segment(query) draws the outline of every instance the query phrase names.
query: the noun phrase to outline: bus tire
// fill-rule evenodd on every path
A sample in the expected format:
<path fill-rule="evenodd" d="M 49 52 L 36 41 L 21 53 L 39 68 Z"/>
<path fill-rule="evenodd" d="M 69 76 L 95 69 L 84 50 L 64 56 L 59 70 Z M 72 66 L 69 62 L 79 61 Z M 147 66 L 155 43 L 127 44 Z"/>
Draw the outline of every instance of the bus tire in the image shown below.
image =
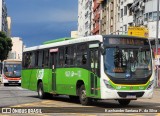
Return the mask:
<path fill-rule="evenodd" d="M 86 92 L 85 87 L 83 84 L 80 88 L 79 93 L 79 99 L 81 104 L 84 105 L 89 105 L 91 101 L 91 99 L 86 96 Z"/>
<path fill-rule="evenodd" d="M 129 104 L 131 100 L 125 99 L 119 99 L 118 101 L 120 105 L 125 106 L 129 105 Z"/>
<path fill-rule="evenodd" d="M 38 87 L 38 96 L 40 99 L 44 99 L 45 97 L 45 93 L 43 89 L 43 83 L 41 82 L 39 82 Z"/>

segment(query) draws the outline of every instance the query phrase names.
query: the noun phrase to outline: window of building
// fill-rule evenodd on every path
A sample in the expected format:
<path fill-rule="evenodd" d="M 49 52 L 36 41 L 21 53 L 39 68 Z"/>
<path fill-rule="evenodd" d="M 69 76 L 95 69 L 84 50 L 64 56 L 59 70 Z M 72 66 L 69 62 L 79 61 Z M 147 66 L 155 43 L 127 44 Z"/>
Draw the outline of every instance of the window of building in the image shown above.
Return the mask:
<path fill-rule="evenodd" d="M 149 15 L 149 21 L 150 21 L 154 20 L 152 18 L 152 12 L 150 12 Z"/>
<path fill-rule="evenodd" d="M 153 20 L 156 21 L 157 19 L 157 12 L 153 12 Z"/>
<path fill-rule="evenodd" d="M 127 6 L 124 6 L 124 16 L 127 15 Z"/>
<path fill-rule="evenodd" d="M 124 25 L 124 30 L 126 34 L 127 31 L 127 25 Z"/>
<path fill-rule="evenodd" d="M 123 16 L 123 9 L 121 9 L 121 19 Z"/>

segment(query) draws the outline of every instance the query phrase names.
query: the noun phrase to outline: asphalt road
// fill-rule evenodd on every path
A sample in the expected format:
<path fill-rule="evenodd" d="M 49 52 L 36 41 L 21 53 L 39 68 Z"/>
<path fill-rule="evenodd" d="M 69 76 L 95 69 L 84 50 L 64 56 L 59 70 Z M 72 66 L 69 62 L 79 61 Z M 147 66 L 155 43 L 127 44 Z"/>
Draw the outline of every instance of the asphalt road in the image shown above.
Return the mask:
<path fill-rule="evenodd" d="M 0 87 L 0 107 L 7 107 L 9 106 L 21 104 L 28 103 L 41 101 L 42 100 L 38 99 L 37 94 L 37 92 L 30 91 L 25 89 L 23 89 L 19 86 L 6 86 L 6 87 L 1 84 Z"/>
<path fill-rule="evenodd" d="M 130 113 L 133 110 L 142 110 L 142 113 L 145 113 L 144 115 L 147 115 L 151 114 L 156 116 L 160 115 L 154 110 L 159 109 L 160 111 L 160 89 L 156 89 L 154 95 L 155 96 L 151 99 L 141 99 L 134 101 L 131 102 L 129 106 L 125 107 L 120 106 L 117 101 L 113 100 L 106 100 L 95 102 L 94 102 L 89 106 L 83 106 L 77 101 L 72 101 L 66 96 L 53 96 L 52 98 L 48 99 L 40 100 L 37 95 L 37 92 L 30 91 L 25 89 L 23 89 L 19 86 L 9 86 L 5 87 L 2 85 L 0 85 L 0 107 L 2 108 L 6 107 L 21 108 L 31 108 L 33 107 L 38 108 L 42 108 L 42 112 L 45 113 L 51 113 L 55 112 L 56 115 L 61 115 L 58 113 L 64 113 L 79 114 L 93 113 L 93 115 L 98 115 L 96 114 L 101 113 L 101 115 L 105 115 L 104 112 L 114 113 L 113 109 L 114 110 L 119 111 L 119 112 L 115 114 L 118 115 L 122 113 L 118 110 L 131 110 Z M 148 113 L 146 114 L 147 113 L 144 112 L 148 110 L 149 112 L 149 114 Z M 151 111 L 149 111 L 149 110 L 153 110 Z M 135 114 L 133 115 L 138 115 L 136 114 Z"/>

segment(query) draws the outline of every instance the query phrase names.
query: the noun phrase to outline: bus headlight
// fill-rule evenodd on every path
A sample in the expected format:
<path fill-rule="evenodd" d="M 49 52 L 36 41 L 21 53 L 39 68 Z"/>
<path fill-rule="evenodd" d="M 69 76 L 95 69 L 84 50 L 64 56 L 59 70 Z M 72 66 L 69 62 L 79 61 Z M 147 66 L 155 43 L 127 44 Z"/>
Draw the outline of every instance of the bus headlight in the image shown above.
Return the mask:
<path fill-rule="evenodd" d="M 150 82 L 150 83 L 147 88 L 147 90 L 151 89 L 153 84 L 154 84 L 154 80 L 153 80 L 151 81 Z"/>
<path fill-rule="evenodd" d="M 108 89 L 113 89 L 111 90 L 115 89 L 110 85 L 108 81 L 104 79 L 105 80 L 103 80 L 105 84 Z"/>

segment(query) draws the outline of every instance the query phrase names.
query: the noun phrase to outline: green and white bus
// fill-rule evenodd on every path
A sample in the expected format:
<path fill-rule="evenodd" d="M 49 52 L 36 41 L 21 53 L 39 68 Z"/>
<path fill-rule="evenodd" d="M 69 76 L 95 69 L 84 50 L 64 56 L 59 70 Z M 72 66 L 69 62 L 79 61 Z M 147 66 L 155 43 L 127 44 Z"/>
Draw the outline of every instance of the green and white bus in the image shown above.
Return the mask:
<path fill-rule="evenodd" d="M 45 44 L 39 46 L 31 47 L 25 49 L 23 55 L 22 83 L 22 87 L 30 90 L 37 91 L 39 98 L 44 98 L 48 96 L 53 94 L 58 95 L 68 95 L 72 99 L 79 99 L 81 104 L 85 105 L 89 104 L 92 100 L 109 99 L 117 100 L 122 105 L 128 105 L 131 100 L 135 100 L 139 98 L 151 98 L 153 94 L 154 78 L 153 62 L 152 53 L 149 40 L 147 38 L 143 38 L 131 36 L 121 35 L 96 35 L 94 36 L 85 37 L 74 39 L 62 39 L 58 41 L 52 41 L 51 43 Z"/>

